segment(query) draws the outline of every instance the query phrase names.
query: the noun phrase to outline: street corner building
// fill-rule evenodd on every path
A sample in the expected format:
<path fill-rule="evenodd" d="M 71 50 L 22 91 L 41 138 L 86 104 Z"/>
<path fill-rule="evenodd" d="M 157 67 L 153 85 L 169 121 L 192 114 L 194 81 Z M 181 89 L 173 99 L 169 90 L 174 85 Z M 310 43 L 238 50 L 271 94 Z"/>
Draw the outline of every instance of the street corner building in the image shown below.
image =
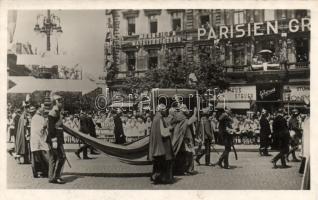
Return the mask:
<path fill-rule="evenodd" d="M 234 9 L 196 10 L 191 9 L 187 10 L 178 9 L 168 10 L 153 9 L 137 10 L 122 10 L 106 10 L 105 69 L 113 77 L 106 81 L 111 93 L 115 94 L 122 93 L 125 87 L 124 80 L 129 77 L 143 77 L 147 71 L 156 68 L 162 68 L 165 60 L 169 58 L 169 53 L 173 53 L 181 63 L 190 63 L 194 65 L 200 65 L 202 53 L 208 56 L 212 63 L 218 62 L 222 64 L 223 69 L 230 86 L 224 93 L 225 102 L 238 112 L 244 112 L 251 109 L 255 111 L 264 108 L 272 112 L 281 106 L 285 106 L 288 110 L 293 108 L 304 109 L 304 98 L 310 99 L 310 10 L 238 10 Z"/>

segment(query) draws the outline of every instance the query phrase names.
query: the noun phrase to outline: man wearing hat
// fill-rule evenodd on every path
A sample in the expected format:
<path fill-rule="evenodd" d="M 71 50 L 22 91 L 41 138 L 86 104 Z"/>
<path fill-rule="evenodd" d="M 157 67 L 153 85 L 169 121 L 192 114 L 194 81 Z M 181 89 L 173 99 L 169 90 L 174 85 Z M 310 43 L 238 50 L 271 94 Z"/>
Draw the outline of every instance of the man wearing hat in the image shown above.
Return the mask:
<path fill-rule="evenodd" d="M 64 143 L 63 130 L 62 126 L 63 124 L 62 120 L 61 111 L 63 107 L 63 101 L 62 97 L 58 95 L 54 95 L 53 98 L 53 107 L 49 113 L 48 116 L 48 133 L 46 141 L 49 147 L 49 153 L 48 151 L 49 159 L 49 173 L 48 175 L 49 179 L 49 183 L 60 184 L 64 184 L 65 182 L 61 177 L 62 171 L 66 158 L 66 157 L 63 144 Z"/>
<path fill-rule="evenodd" d="M 292 111 L 292 115 L 288 123 L 288 128 L 289 126 L 290 133 L 294 133 L 292 134 L 290 134 L 290 142 L 291 148 L 286 157 L 287 161 L 289 161 L 289 156 L 291 153 L 293 158 L 292 162 L 300 162 L 300 160 L 296 157 L 296 153 L 294 152 L 298 149 L 299 143 L 300 138 L 301 140 L 302 134 L 302 130 L 298 119 L 299 113 L 297 109 L 293 109 Z"/>
<path fill-rule="evenodd" d="M 153 171 L 151 176 L 151 180 L 156 184 L 161 183 L 165 184 L 167 183 L 171 183 L 174 181 L 172 169 L 172 162 L 174 158 L 171 141 L 170 135 L 171 135 L 169 128 L 166 124 L 163 118 L 166 116 L 166 106 L 163 104 L 158 104 L 157 111 L 152 123 L 149 139 L 149 158 L 153 163 Z"/>
<path fill-rule="evenodd" d="M 229 164 L 229 154 L 231 150 L 232 142 L 231 131 L 232 127 L 231 110 L 229 107 L 225 107 L 224 110 L 219 119 L 219 130 L 220 138 L 225 148 L 217 163 L 214 164 L 217 165 L 225 169 L 230 169 Z"/>
<path fill-rule="evenodd" d="M 122 111 L 119 107 L 116 111 L 117 114 L 116 114 L 114 118 L 114 122 L 115 128 L 114 126 L 115 143 L 118 144 L 122 144 L 126 143 L 126 137 L 124 133 L 122 121 L 121 119 Z"/>
<path fill-rule="evenodd" d="M 264 108 L 261 113 L 260 124 L 260 146 L 259 151 L 261 156 L 270 156 L 269 152 L 268 154 L 268 149 L 270 142 L 271 129 L 270 126 L 268 119 L 268 114 L 266 110 Z"/>
<path fill-rule="evenodd" d="M 21 164 L 21 158 L 23 158 L 23 163 L 25 164 L 29 164 L 30 162 L 28 154 L 28 144 L 27 142 L 28 132 L 27 126 L 28 128 L 28 121 L 27 116 L 29 111 L 30 105 L 24 102 L 23 103 L 23 111 L 21 115 L 20 116 L 19 121 L 17 127 L 17 132 L 15 141 L 15 145 L 16 159 L 19 164 Z"/>
<path fill-rule="evenodd" d="M 200 121 L 199 128 L 199 132 L 200 136 L 199 136 L 204 143 L 205 149 L 204 153 L 198 154 L 195 160 L 200 166 L 200 159 L 205 153 L 205 165 L 208 166 L 211 164 L 210 161 L 211 143 L 214 137 L 212 129 L 211 124 L 208 118 L 209 112 L 209 108 L 204 108 L 202 111 L 201 119 Z"/>
<path fill-rule="evenodd" d="M 276 116 L 273 122 L 273 133 L 277 135 L 278 136 L 279 144 L 279 153 L 273 158 L 271 162 L 273 163 L 273 168 L 277 168 L 276 162 L 280 159 L 281 160 L 282 168 L 287 168 L 290 166 L 286 165 L 285 155 L 288 153 L 289 149 L 289 132 L 286 119 L 284 117 L 284 110 L 283 108 L 279 108 Z"/>

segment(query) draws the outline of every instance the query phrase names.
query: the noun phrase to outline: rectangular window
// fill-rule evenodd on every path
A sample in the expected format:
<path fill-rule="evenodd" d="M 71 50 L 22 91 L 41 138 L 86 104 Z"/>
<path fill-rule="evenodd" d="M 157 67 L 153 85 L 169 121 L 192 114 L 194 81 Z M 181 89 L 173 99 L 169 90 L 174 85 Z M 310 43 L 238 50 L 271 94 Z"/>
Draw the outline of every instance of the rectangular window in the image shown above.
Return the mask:
<path fill-rule="evenodd" d="M 263 10 L 254 10 L 254 22 L 262 22 L 264 21 L 263 17 L 264 19 L 263 14 Z"/>
<path fill-rule="evenodd" d="M 134 34 L 135 34 L 135 18 L 131 17 L 129 18 L 127 18 L 128 24 L 128 35 L 130 35 L 130 36 Z"/>
<path fill-rule="evenodd" d="M 206 26 L 209 26 L 210 22 L 209 15 L 202 15 L 201 17 L 200 15 L 200 20 L 201 26 L 202 28 L 202 26 L 206 28 Z"/>
<path fill-rule="evenodd" d="M 307 16 L 307 10 L 296 10 L 295 12 L 295 16 L 298 20 L 299 19 L 303 18 Z"/>
<path fill-rule="evenodd" d="M 135 71 L 136 61 L 136 59 L 135 52 L 127 52 L 127 65 L 128 71 Z"/>
<path fill-rule="evenodd" d="M 241 24 L 245 23 L 245 11 L 243 10 L 235 10 L 234 13 L 234 24 Z"/>
<path fill-rule="evenodd" d="M 273 10 L 265 10 L 264 13 L 264 20 L 267 21 L 271 21 L 275 20 L 275 11 Z"/>
<path fill-rule="evenodd" d="M 149 54 L 148 61 L 148 69 L 150 69 L 157 68 L 158 66 L 158 50 L 152 50 L 154 49 L 150 50 L 149 49 L 148 56 Z"/>
<path fill-rule="evenodd" d="M 154 16 L 150 16 L 150 33 L 157 33 L 158 31 L 158 24 L 157 20 Z"/>
<path fill-rule="evenodd" d="M 183 48 L 178 47 L 176 48 L 170 48 L 169 51 L 169 56 L 175 56 L 176 60 L 176 61 L 181 63 L 182 61 L 182 50 Z"/>
<path fill-rule="evenodd" d="M 234 65 L 241 66 L 245 64 L 245 48 L 244 44 L 234 44 L 232 48 L 233 55 L 233 59 Z"/>
<path fill-rule="evenodd" d="M 285 10 L 277 10 L 277 18 L 278 20 L 285 19 L 286 19 L 287 15 L 287 11 Z"/>
<path fill-rule="evenodd" d="M 172 27 L 173 31 L 181 31 L 181 19 L 179 18 L 175 18 L 177 19 L 173 19 L 172 22 Z"/>

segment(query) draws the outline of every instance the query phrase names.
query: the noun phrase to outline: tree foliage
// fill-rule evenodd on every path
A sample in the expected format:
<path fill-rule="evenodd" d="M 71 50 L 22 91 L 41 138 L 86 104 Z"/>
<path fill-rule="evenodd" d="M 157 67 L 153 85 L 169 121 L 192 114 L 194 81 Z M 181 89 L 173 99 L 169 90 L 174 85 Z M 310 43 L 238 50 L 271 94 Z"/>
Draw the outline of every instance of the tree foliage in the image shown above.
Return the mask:
<path fill-rule="evenodd" d="M 222 62 L 218 61 L 218 59 L 212 58 L 212 54 L 203 51 L 199 51 L 199 63 L 190 63 L 182 62 L 179 55 L 175 52 L 166 50 L 165 55 L 165 60 L 161 66 L 157 68 L 153 68 L 146 71 L 144 77 L 137 77 L 133 76 L 129 77 L 124 82 L 131 91 L 129 92 L 139 91 L 139 92 L 147 90 L 148 91 L 154 88 L 189 88 L 198 89 L 200 93 L 204 93 L 208 89 L 217 86 L 224 90 L 228 85 L 225 79 Z M 193 84 L 189 79 L 189 74 L 194 73 L 197 79 Z"/>

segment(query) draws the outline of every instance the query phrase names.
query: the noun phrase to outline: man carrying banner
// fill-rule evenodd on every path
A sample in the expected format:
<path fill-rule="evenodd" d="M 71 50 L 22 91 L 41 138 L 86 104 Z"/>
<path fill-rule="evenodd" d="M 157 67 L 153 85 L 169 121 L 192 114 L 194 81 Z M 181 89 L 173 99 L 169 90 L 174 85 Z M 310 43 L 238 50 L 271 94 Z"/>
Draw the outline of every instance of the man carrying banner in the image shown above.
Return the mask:
<path fill-rule="evenodd" d="M 224 110 L 219 119 L 219 130 L 220 138 L 225 148 L 217 163 L 213 164 L 219 166 L 222 168 L 226 169 L 230 169 L 229 164 L 229 155 L 232 145 L 234 148 L 231 134 L 232 124 L 231 114 L 231 110 L 229 107 L 225 107 Z M 224 165 L 222 164 L 223 162 L 224 164 Z"/>
<path fill-rule="evenodd" d="M 66 157 L 63 144 L 64 143 L 63 130 L 62 126 L 63 124 L 61 115 L 61 111 L 63 106 L 63 101 L 62 97 L 58 95 L 54 95 L 53 98 L 53 107 L 48 116 L 48 133 L 46 141 L 48 143 L 49 149 L 49 154 L 48 152 L 49 158 L 49 183 L 60 184 L 64 184 L 65 182 L 61 177 L 62 171 L 66 158 Z"/>

